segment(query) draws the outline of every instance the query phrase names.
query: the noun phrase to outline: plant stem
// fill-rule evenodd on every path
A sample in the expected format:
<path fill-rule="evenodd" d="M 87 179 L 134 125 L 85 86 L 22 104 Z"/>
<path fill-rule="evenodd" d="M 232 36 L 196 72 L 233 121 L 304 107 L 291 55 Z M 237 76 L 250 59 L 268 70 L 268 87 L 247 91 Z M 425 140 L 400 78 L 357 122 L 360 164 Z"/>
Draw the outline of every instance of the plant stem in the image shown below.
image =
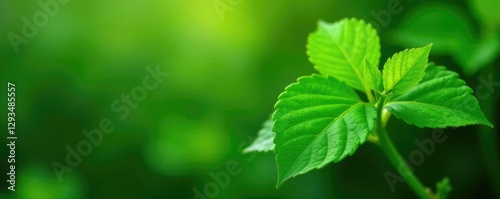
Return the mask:
<path fill-rule="evenodd" d="M 367 140 L 370 142 L 375 143 L 373 144 L 378 144 L 379 143 L 378 136 L 370 134 L 371 135 L 369 135 Z"/>
<path fill-rule="evenodd" d="M 494 187 L 500 187 L 500 166 L 497 137 L 498 136 L 495 132 L 494 129 L 486 126 L 480 126 L 479 129 L 479 133 L 478 133 L 482 156 L 491 185 L 492 189 L 496 195 L 497 198 L 500 198 L 500 190 Z M 498 120 L 496 120 L 494 114 L 494 102 L 496 102 L 495 96 L 491 91 L 491 95 L 485 99 L 480 99 L 480 105 L 486 118 L 489 118 L 493 120 L 493 125 L 498 125 L 494 122 Z M 488 70 L 484 70 L 481 76 L 486 78 L 494 72 L 492 67 L 489 67 Z"/>
<path fill-rule="evenodd" d="M 392 142 L 389 137 L 383 125 L 382 118 L 382 112 L 384 103 L 383 99 L 378 102 L 377 108 L 380 115 L 377 120 L 377 132 L 379 140 L 379 145 L 382 149 L 393 165 L 398 171 L 403 178 L 407 181 L 409 185 L 417 195 L 421 198 L 426 199 L 430 199 L 435 198 L 433 193 L 428 191 L 424 185 L 420 181 L 413 173 L 397 150 Z"/>
<path fill-rule="evenodd" d="M 386 130 L 382 128 L 379 132 L 379 137 L 380 145 L 382 149 L 393 165 L 398 171 L 405 179 L 416 194 L 421 198 L 429 199 L 433 198 L 431 194 L 427 192 L 426 188 L 413 173 L 411 169 L 408 166 L 405 161 L 398 152 L 388 136 Z"/>
<path fill-rule="evenodd" d="M 375 99 L 373 95 L 371 90 L 365 86 L 365 93 L 370 103 L 375 103 Z"/>

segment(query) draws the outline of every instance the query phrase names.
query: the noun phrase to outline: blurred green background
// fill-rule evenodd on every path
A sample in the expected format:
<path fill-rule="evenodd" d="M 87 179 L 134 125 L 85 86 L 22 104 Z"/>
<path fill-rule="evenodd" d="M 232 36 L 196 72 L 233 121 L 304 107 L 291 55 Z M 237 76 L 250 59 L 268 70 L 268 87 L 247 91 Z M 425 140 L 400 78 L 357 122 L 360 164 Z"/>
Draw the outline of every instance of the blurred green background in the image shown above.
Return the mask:
<path fill-rule="evenodd" d="M 498 125 L 498 98 L 500 94 L 499 63 L 499 44 L 500 4 L 498 0 L 458 1 L 416 1 L 406 0 L 362 1 L 289 0 L 263 1 L 259 0 L 117 1 L 42 0 L 38 1 L 2 0 L 0 4 L 0 74 L 3 85 L 10 81 L 16 83 L 16 126 L 18 138 L 16 152 L 16 192 L 7 191 L 7 161 L 6 133 L 2 135 L 0 198 L 41 199 L 76 198 L 196 198 L 197 189 L 205 195 L 197 198 L 241 198 L 256 199 L 279 198 L 416 198 L 405 183 L 398 183 L 392 193 L 383 176 L 386 171 L 396 172 L 378 148 L 369 142 L 358 149 L 355 155 L 343 161 L 292 179 L 276 190 L 276 166 L 273 153 L 242 154 L 242 149 L 249 145 L 271 112 L 279 93 L 299 76 L 316 73 L 306 57 L 305 48 L 308 34 L 314 31 L 319 19 L 333 22 L 346 17 L 357 17 L 373 23 L 378 29 L 382 44 L 382 60 L 406 47 L 419 47 L 431 42 L 435 44 L 431 60 L 459 73 L 471 88 L 482 94 L 479 101 L 489 120 Z M 476 126 L 444 130 L 449 137 L 445 143 L 436 146 L 436 151 L 414 170 L 424 184 L 433 188 L 438 180 L 449 175 L 453 189 L 451 198 L 494 198 L 495 190 L 499 191 L 497 131 Z M 52 166 L 53 162 L 66 163 L 66 145 L 76 149 L 78 142 L 88 140 L 81 131 L 96 129 L 103 118 L 109 118 L 116 129 L 111 133 L 103 135 L 103 139 L 79 165 L 63 175 L 63 182 L 59 181 Z M 112 109 L 113 103 L 143 84 L 148 66 L 169 74 L 155 89 L 147 90 L 146 96 L 125 116 Z M 419 147 L 413 141 L 430 138 L 432 130 L 409 126 L 393 118 L 388 131 L 404 158 Z M 10 33 L 23 37 L 24 17 L 30 22 L 38 12 L 44 12 L 47 18 L 39 17 L 40 22 L 25 43 L 12 46 Z M 51 16 L 39 3 L 56 2 L 58 10 Z M 238 171 L 220 184 L 213 176 L 230 171 Z M 388 8 L 396 5 L 400 12 L 391 13 Z M 4 108 L 0 119 L 7 122 L 7 114 Z M 6 85 L 1 98 L 6 101 Z"/>

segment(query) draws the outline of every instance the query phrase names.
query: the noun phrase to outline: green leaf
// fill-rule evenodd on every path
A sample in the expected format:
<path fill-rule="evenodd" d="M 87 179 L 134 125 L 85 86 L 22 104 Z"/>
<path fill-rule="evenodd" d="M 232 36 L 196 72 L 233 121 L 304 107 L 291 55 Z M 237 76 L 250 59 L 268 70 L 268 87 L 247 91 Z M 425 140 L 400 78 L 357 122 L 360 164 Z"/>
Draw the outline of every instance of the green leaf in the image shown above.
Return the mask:
<path fill-rule="evenodd" d="M 484 116 L 478 104 L 478 100 L 472 95 L 472 89 L 467 86 L 464 81 L 458 78 L 458 74 L 454 72 L 446 70 L 446 68 L 430 64 L 427 68 L 425 76 L 419 84 L 402 95 L 390 98 L 390 102 L 385 105 L 385 108 L 397 117 L 404 120 L 406 123 L 415 125 L 419 127 L 441 128 L 462 126 L 476 124 L 483 124 L 492 127 L 494 127 Z"/>
<path fill-rule="evenodd" d="M 393 41 L 406 47 L 421 46 L 431 43 L 433 44 L 432 54 L 438 54 L 436 55 L 457 53 L 457 50 L 462 50 L 470 53 L 471 49 L 462 49 L 466 45 L 472 44 L 474 39 L 474 31 L 472 23 L 469 17 L 459 8 L 450 4 L 439 2 L 432 2 L 428 3 L 424 3 L 411 11 L 408 15 L 404 16 L 396 29 L 390 37 Z"/>
<path fill-rule="evenodd" d="M 484 25 L 491 29 L 493 29 L 500 28 L 500 16 L 498 12 L 500 7 L 500 0 L 469 0 L 469 4 L 473 9 L 475 15 L 482 21 Z"/>
<path fill-rule="evenodd" d="M 287 87 L 285 92 L 281 94 L 275 107 L 276 111 L 272 118 L 275 122 L 273 129 L 276 134 L 274 141 L 276 145 L 275 150 L 278 167 L 278 187 L 286 180 L 297 175 L 322 167 L 331 162 L 338 162 L 347 156 L 353 154 L 359 146 L 367 140 L 368 135 L 374 128 L 377 115 L 375 108 L 372 104 L 364 103 L 350 87 L 334 78 L 317 75 L 298 78 L 298 82 Z"/>
<path fill-rule="evenodd" d="M 427 66 L 428 57 L 432 44 L 426 46 L 421 48 L 408 49 L 396 54 L 392 57 L 388 59 L 384 66 L 383 73 L 383 82 L 384 88 L 386 93 L 401 94 L 405 92 L 413 87 L 418 84 L 423 77 L 425 73 L 425 69 Z"/>
<path fill-rule="evenodd" d="M 452 191 L 452 187 L 450 184 L 449 179 L 450 178 L 446 177 L 444 179 L 436 184 L 436 198 L 439 199 L 446 199 L 451 191 Z"/>
<path fill-rule="evenodd" d="M 366 80 L 367 86 L 371 89 L 375 91 L 381 92 L 383 91 L 382 74 L 378 67 L 371 64 L 367 59 L 366 62 L 364 69 L 364 79 Z"/>
<path fill-rule="evenodd" d="M 265 152 L 269 151 L 274 150 L 275 145 L 273 142 L 274 136 L 275 138 L 275 134 L 272 130 L 272 129 L 274 122 L 270 119 L 264 122 L 262 129 L 258 132 L 258 136 L 251 145 L 244 149 L 243 153 L 256 152 Z"/>
<path fill-rule="evenodd" d="M 344 82 L 348 85 L 359 90 L 366 91 L 367 87 L 363 77 L 364 62 L 365 58 L 375 65 L 379 65 L 380 53 L 380 45 L 379 38 L 376 31 L 373 27 L 362 20 L 352 19 L 345 19 L 332 24 L 320 21 L 317 30 L 309 36 L 307 47 L 307 53 L 316 70 L 323 74 L 330 75 Z"/>
<path fill-rule="evenodd" d="M 493 34 L 488 36 L 482 37 L 479 41 L 475 41 L 474 45 L 467 56 L 463 58 L 465 63 L 464 69 L 464 73 L 468 75 L 472 75 L 482 68 L 489 65 L 499 56 L 500 48 L 500 35 Z"/>
<path fill-rule="evenodd" d="M 498 55 L 500 48 L 500 41 L 496 35 L 491 35 L 487 37 L 478 38 L 473 24 L 469 17 L 459 8 L 450 4 L 439 2 L 434 2 L 430 3 L 425 3 L 412 10 L 413 11 L 402 19 L 400 24 L 389 38 L 392 38 L 395 43 L 405 47 L 422 46 L 433 42 L 432 55 L 450 55 L 459 65 L 467 75 L 472 75 L 480 69 L 490 65 Z M 491 0 L 495 2 L 500 0 Z"/>

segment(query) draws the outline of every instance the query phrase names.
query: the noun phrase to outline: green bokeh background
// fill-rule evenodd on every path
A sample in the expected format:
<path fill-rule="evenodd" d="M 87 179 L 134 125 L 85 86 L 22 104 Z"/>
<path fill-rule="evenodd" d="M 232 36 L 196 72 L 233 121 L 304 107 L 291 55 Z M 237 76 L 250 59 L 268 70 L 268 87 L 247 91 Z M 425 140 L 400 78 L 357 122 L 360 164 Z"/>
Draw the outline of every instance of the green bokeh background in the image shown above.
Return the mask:
<path fill-rule="evenodd" d="M 307 35 L 315 30 L 318 19 L 334 22 L 345 17 L 355 17 L 378 23 L 382 46 L 382 64 L 388 56 L 403 49 L 407 44 L 394 41 L 394 31 L 401 26 L 402 17 L 410 14 L 414 8 L 425 6 L 428 1 L 399 0 L 402 13 L 392 15 L 387 26 L 383 26 L 371 13 L 387 9 L 388 4 L 395 1 L 374 1 L 278 0 L 274 1 L 242 0 L 240 4 L 231 6 L 230 1 L 220 1 L 232 8 L 220 16 L 211 0 L 82 1 L 74 0 L 59 6 L 59 11 L 25 44 L 20 44 L 18 54 L 14 50 L 7 36 L 10 32 L 20 35 L 26 17 L 31 21 L 34 14 L 42 10 L 37 1 L 0 1 L 0 70 L 1 84 L 5 86 L 9 80 L 16 83 L 17 152 L 16 157 L 17 186 L 14 194 L 6 189 L 7 157 L 7 132 L 1 135 L 0 198 L 41 199 L 76 198 L 195 198 L 195 188 L 203 192 L 207 185 L 216 182 L 209 173 L 225 171 L 228 164 L 236 162 L 242 172 L 231 176 L 228 185 L 211 191 L 217 193 L 215 198 L 241 198 L 256 199 L 279 198 L 416 198 L 405 183 L 397 183 L 395 193 L 391 191 L 384 178 L 385 171 L 397 172 L 375 145 L 368 143 L 359 148 L 355 155 L 340 162 L 295 178 L 276 189 L 276 166 L 273 153 L 242 154 L 241 149 L 250 144 L 263 122 L 270 114 L 279 93 L 299 76 L 315 73 L 305 54 Z M 453 188 L 451 198 L 493 198 L 495 189 L 500 189 L 490 179 L 485 164 L 479 134 L 479 127 L 471 126 L 457 129 L 445 129 L 447 141 L 436 146 L 436 151 L 414 170 L 424 184 L 433 188 L 436 182 L 446 176 L 450 177 Z M 102 118 L 110 118 L 116 128 L 111 134 L 104 134 L 103 140 L 72 172 L 64 174 L 64 180 L 59 182 L 51 165 L 55 161 L 64 163 L 67 152 L 65 146 L 75 147 L 79 142 L 87 139 L 81 132 L 97 128 Z M 147 92 L 147 96 L 122 120 L 110 105 L 123 94 L 129 94 L 134 87 L 141 85 L 149 67 L 157 67 L 169 74 L 157 88 Z M 465 74 L 461 63 L 445 53 L 431 56 L 431 60 L 459 73 L 471 88 L 476 89 L 481 83 L 478 78 L 491 76 L 495 82 L 500 82 L 498 76 L 499 56 L 495 57 L 474 74 Z M 431 138 L 432 129 L 420 129 L 391 118 L 389 132 L 404 158 L 418 148 L 414 140 Z M 465 16 L 473 30 L 481 29 L 482 24 L 467 1 L 440 1 L 453 6 Z M 480 100 L 492 114 L 487 118 L 495 124 L 498 119 L 498 101 L 500 86 L 496 85 L 489 91 L 490 97 Z M 4 107 L 0 118 L 6 127 L 7 114 Z M 4 101 L 7 90 L 6 85 L 1 92 Z"/>

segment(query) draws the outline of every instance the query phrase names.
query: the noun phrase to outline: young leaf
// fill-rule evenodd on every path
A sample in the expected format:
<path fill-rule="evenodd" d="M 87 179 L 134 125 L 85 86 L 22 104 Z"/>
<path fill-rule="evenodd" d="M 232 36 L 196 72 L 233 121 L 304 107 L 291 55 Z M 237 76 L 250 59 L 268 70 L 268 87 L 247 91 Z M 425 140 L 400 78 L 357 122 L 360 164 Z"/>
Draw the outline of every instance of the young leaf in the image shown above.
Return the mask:
<path fill-rule="evenodd" d="M 446 199 L 451 191 L 452 191 L 452 187 L 450 184 L 449 179 L 450 178 L 446 177 L 445 178 L 436 184 L 437 191 L 436 192 L 436 198 L 441 199 Z"/>
<path fill-rule="evenodd" d="M 373 65 L 367 59 L 366 62 L 364 69 L 364 79 L 366 80 L 367 86 L 371 89 L 375 91 L 381 92 L 383 91 L 382 74 L 378 67 Z"/>
<path fill-rule="evenodd" d="M 404 94 L 393 98 L 384 107 L 397 117 L 404 120 L 407 124 L 413 124 L 419 127 L 441 128 L 462 126 L 474 124 L 483 124 L 492 127 L 494 127 L 484 116 L 478 104 L 478 100 L 472 95 L 472 89 L 467 86 L 464 81 L 458 78 L 458 74 L 454 72 L 446 70 L 446 68 L 430 64 L 427 68 L 425 76 L 419 84 Z"/>
<path fill-rule="evenodd" d="M 344 82 L 348 85 L 359 90 L 366 91 L 367 87 L 363 78 L 363 70 L 365 58 L 375 65 L 379 65 L 380 53 L 380 47 L 379 38 L 375 29 L 369 24 L 362 20 L 352 19 L 345 19 L 332 24 L 321 21 L 319 22 L 317 31 L 313 33 L 309 36 L 307 47 L 307 54 L 311 62 L 315 65 L 315 69 L 323 74 L 330 75 Z"/>
<path fill-rule="evenodd" d="M 401 22 L 392 33 L 389 39 L 396 43 L 406 47 L 422 46 L 433 42 L 432 54 L 440 55 L 445 54 L 451 55 L 457 62 L 459 58 L 466 62 L 464 55 L 470 54 L 472 49 L 461 49 L 465 46 L 469 46 L 475 42 L 474 29 L 472 22 L 468 16 L 459 8 L 452 4 L 435 1 L 422 3 L 420 6 L 415 7 L 412 12 L 402 17 Z M 458 56 L 452 56 L 456 53 Z"/>
<path fill-rule="evenodd" d="M 278 167 L 278 187 L 285 181 L 292 177 L 326 165 L 331 162 L 338 162 L 347 156 L 353 154 L 357 148 L 367 140 L 368 135 L 374 128 L 377 115 L 375 108 L 372 104 L 364 103 L 350 87 L 334 78 L 317 75 L 298 78 L 298 82 L 287 87 L 285 92 L 280 95 L 279 100 L 275 107 L 276 111 L 272 119 L 276 122 L 272 130 L 277 133 L 274 141 L 276 145 L 275 150 Z"/>
<path fill-rule="evenodd" d="M 500 7 L 500 0 L 469 0 L 469 2 L 470 6 L 475 9 L 473 9 L 475 15 L 482 20 L 483 23 L 491 29 L 500 28 L 500 16 L 498 13 L 498 11 Z"/>
<path fill-rule="evenodd" d="M 414 86 L 418 84 L 423 77 L 425 73 L 425 69 L 427 65 L 428 58 L 432 44 L 426 46 L 421 48 L 409 49 L 396 54 L 392 57 L 388 59 L 384 66 L 383 73 L 383 82 L 384 88 L 386 93 L 401 94 L 412 88 Z"/>
<path fill-rule="evenodd" d="M 274 150 L 275 145 L 273 142 L 274 136 L 275 138 L 275 134 L 272 130 L 272 129 L 274 122 L 270 119 L 265 121 L 261 130 L 259 131 L 258 136 L 251 145 L 244 149 L 243 153 L 256 152 L 265 152 L 269 151 Z"/>
<path fill-rule="evenodd" d="M 453 58 L 456 63 L 461 67 L 466 75 L 472 75 L 481 69 L 490 65 L 498 56 L 500 49 L 500 41 L 496 34 L 488 35 L 483 35 L 487 37 L 478 37 L 474 26 L 469 16 L 461 9 L 451 4 L 434 1 L 416 7 L 411 14 L 403 17 L 400 24 L 389 38 L 392 38 L 393 42 L 405 47 L 422 46 L 432 42 L 433 43 L 432 54 L 439 55 L 447 54 Z M 470 3 L 477 4 L 491 10 L 495 10 L 493 13 L 500 19 L 497 14 L 498 6 L 496 7 L 485 2 L 490 1 L 495 1 L 500 2 L 500 0 L 469 0 Z M 470 6 L 475 7 L 475 5 Z"/>

